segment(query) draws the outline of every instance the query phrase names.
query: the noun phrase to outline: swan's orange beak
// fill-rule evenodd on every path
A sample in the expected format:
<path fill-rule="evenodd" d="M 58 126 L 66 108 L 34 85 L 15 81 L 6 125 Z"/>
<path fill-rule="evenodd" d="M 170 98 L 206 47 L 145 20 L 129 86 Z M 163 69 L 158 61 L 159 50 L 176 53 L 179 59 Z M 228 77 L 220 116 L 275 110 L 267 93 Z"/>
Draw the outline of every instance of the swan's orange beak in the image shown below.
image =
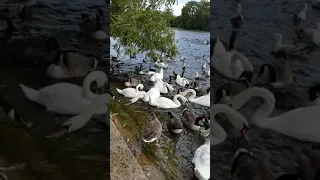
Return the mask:
<path fill-rule="evenodd" d="M 244 124 L 242 130 L 241 128 L 241 132 L 240 132 L 243 138 L 249 143 L 249 137 L 247 133 L 248 133 L 249 129 L 249 127 L 248 126 Z"/>

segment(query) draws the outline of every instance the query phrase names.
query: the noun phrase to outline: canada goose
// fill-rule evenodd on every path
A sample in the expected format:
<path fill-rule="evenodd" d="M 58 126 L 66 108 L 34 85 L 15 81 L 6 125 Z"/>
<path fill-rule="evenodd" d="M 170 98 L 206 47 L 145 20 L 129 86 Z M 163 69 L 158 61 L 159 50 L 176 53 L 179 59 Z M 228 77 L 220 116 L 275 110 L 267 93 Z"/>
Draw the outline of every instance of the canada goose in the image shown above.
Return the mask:
<path fill-rule="evenodd" d="M 303 8 L 294 13 L 294 21 L 298 23 L 301 22 L 301 21 L 306 19 L 306 16 L 308 8 L 308 4 L 306 2 L 304 5 L 303 3 Z"/>
<path fill-rule="evenodd" d="M 74 77 L 83 77 L 87 75 L 90 72 L 96 69 L 98 62 L 95 58 L 90 58 L 81 53 L 77 51 L 66 50 L 64 51 L 60 51 L 58 57 L 56 64 L 51 64 L 47 69 L 47 75 L 50 77 L 54 79 L 58 79 Z"/>
<path fill-rule="evenodd" d="M 144 130 L 143 141 L 147 143 L 150 143 L 156 141 L 156 146 L 160 147 L 159 140 L 160 137 L 162 133 L 162 125 L 161 123 L 156 116 L 155 112 L 152 112 L 151 114 L 151 118 L 150 118 L 147 126 Z"/>
<path fill-rule="evenodd" d="M 2 108 L 7 116 L 8 116 L 13 120 L 18 121 L 23 124 L 26 128 L 31 128 L 33 125 L 34 124 L 30 121 L 25 120 L 21 115 L 9 102 L 4 96 L 5 95 L 0 94 L 0 109 Z"/>
<path fill-rule="evenodd" d="M 139 80 L 135 78 L 128 78 L 128 81 L 123 84 L 127 87 L 134 87 L 141 83 L 141 80 Z"/>
<path fill-rule="evenodd" d="M 196 91 L 201 89 L 201 84 L 199 80 L 196 80 L 194 81 L 190 84 L 192 88 L 193 87 Z M 192 87 L 192 85 L 193 85 L 193 86 Z"/>
<path fill-rule="evenodd" d="M 239 93 L 244 90 L 250 87 L 250 83 L 246 80 L 243 80 L 243 82 L 228 82 L 223 84 L 218 87 L 216 91 L 216 95 L 215 97 L 216 99 L 214 103 L 218 103 L 218 102 L 222 103 L 226 103 L 227 101 L 227 99 L 231 98 Z"/>
<path fill-rule="evenodd" d="M 183 125 L 180 119 L 178 118 L 174 115 L 173 114 L 170 110 L 168 113 L 168 117 L 167 124 L 168 129 L 177 134 L 181 133 L 182 131 Z"/>
<path fill-rule="evenodd" d="M 276 176 L 270 168 L 269 164 L 255 156 L 252 152 L 247 149 L 243 148 L 239 148 L 236 152 L 234 156 L 234 159 L 232 165 L 231 172 L 232 180 L 272 180 L 276 179 Z"/>
<path fill-rule="evenodd" d="M 29 67 L 39 67 L 40 69 L 45 71 L 48 66 L 53 63 L 57 58 L 60 50 L 60 46 L 57 40 L 53 37 L 34 36 L 32 37 L 26 37 L 12 38 L 4 47 L 1 55 L 11 63 L 15 65 L 19 65 L 20 68 L 22 64 L 23 65 Z"/>
<path fill-rule="evenodd" d="M 230 20 L 233 28 L 238 29 L 240 28 L 243 23 L 243 18 L 244 20 L 242 13 L 242 7 L 240 3 L 237 4 L 237 9 L 235 14 Z"/>
<path fill-rule="evenodd" d="M 102 9 L 98 9 L 96 12 L 96 16 L 94 20 L 84 14 L 81 14 L 82 20 L 81 24 L 80 25 L 80 30 L 81 34 L 82 34 L 96 40 L 102 40 L 107 38 L 107 37 L 106 33 L 102 31 L 101 26 L 101 18 L 105 16 L 104 15 Z M 95 19 L 95 23 L 94 21 Z"/>
<path fill-rule="evenodd" d="M 292 74 L 291 62 L 287 61 L 289 60 L 279 59 L 274 65 L 268 64 L 264 64 L 260 66 L 260 70 L 258 76 L 258 77 L 262 75 L 264 72 L 268 71 L 269 73 L 269 82 L 272 87 L 277 88 L 282 88 L 293 83 L 294 79 L 293 72 Z"/>
<path fill-rule="evenodd" d="M 193 111 L 188 108 L 185 108 L 182 113 L 182 122 L 183 126 L 189 129 L 194 131 L 198 131 L 200 128 L 200 126 L 195 124 L 197 118 L 194 114 Z M 197 119 L 202 119 L 202 117 L 201 117 Z"/>

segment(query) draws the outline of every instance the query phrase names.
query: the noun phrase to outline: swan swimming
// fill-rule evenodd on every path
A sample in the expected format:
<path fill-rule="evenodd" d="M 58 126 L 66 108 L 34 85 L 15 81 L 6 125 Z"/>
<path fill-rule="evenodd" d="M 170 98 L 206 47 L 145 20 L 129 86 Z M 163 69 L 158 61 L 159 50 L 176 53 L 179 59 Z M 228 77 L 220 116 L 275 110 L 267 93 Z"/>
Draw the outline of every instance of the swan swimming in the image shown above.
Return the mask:
<path fill-rule="evenodd" d="M 253 97 L 261 97 L 263 100 L 263 104 L 256 112 L 252 114 L 251 118 L 251 122 L 256 125 L 262 128 L 266 128 L 287 136 L 303 141 L 312 142 L 320 142 L 320 133 L 318 127 L 320 122 L 318 118 L 320 114 L 319 107 L 315 106 L 311 106 L 294 109 L 286 112 L 280 115 L 272 117 L 268 117 L 274 109 L 275 105 L 275 98 L 273 94 L 268 90 L 264 88 L 253 87 L 243 91 L 237 95 L 232 98 L 229 104 L 233 109 L 239 109 L 246 102 Z"/>
<path fill-rule="evenodd" d="M 187 99 L 191 102 L 193 102 L 203 106 L 210 107 L 210 92 L 206 95 L 195 98 L 196 96 L 196 91 L 192 89 L 187 89 L 189 90 L 185 90 L 185 91 L 180 93 L 181 95 L 186 96 L 187 94 L 192 93 L 192 95 Z"/>
<path fill-rule="evenodd" d="M 62 126 L 65 127 L 67 127 L 67 132 L 69 133 L 77 130 L 83 127 L 91 118 L 94 114 L 95 110 L 102 106 L 107 106 L 109 111 L 110 101 L 109 94 L 103 94 L 95 97 L 85 111 L 80 114 L 69 119 L 65 122 L 64 122 Z"/>
<path fill-rule="evenodd" d="M 94 71 L 89 74 L 85 79 L 83 83 L 83 87 L 73 84 L 67 83 L 57 83 L 52 85 L 46 86 L 38 90 L 35 90 L 24 85 L 20 84 L 20 86 L 26 98 L 43 106 L 49 111 L 62 114 L 77 115 L 83 112 L 91 102 L 97 95 L 92 93 L 90 89 L 90 86 L 93 81 L 96 81 L 98 88 L 104 88 L 107 81 L 107 78 L 104 72 L 100 71 Z M 102 115 L 106 113 L 106 106 L 102 106 L 96 110 L 95 115 Z"/>
<path fill-rule="evenodd" d="M 137 88 L 126 88 L 121 90 L 121 89 L 116 88 L 116 89 L 118 93 L 123 95 L 123 96 L 128 98 L 132 98 L 136 97 L 139 93 L 140 92 L 139 90 L 144 88 L 143 84 L 139 84 L 135 87 Z"/>
<path fill-rule="evenodd" d="M 294 13 L 294 20 L 298 22 L 306 19 L 306 16 L 308 8 L 308 4 L 306 2 L 303 6 L 303 8 L 298 11 L 299 12 Z"/>
<path fill-rule="evenodd" d="M 238 79 L 242 72 L 245 71 L 249 71 L 253 72 L 254 69 L 250 61 L 242 54 L 238 52 L 234 49 L 230 51 L 227 51 L 224 46 L 221 42 L 218 36 L 216 42 L 214 46 L 214 51 L 213 55 L 211 59 L 211 66 L 215 71 L 216 72 L 224 78 L 234 79 Z"/>
<path fill-rule="evenodd" d="M 154 81 L 153 82 L 157 79 L 158 79 L 162 80 L 163 78 L 163 70 L 164 72 L 163 68 L 160 68 L 159 72 L 155 73 L 152 74 L 150 78 L 150 81 Z"/>
<path fill-rule="evenodd" d="M 314 45 L 319 46 L 320 44 L 320 22 L 318 22 L 316 23 L 316 27 L 315 29 L 309 28 L 303 28 L 303 27 L 295 31 L 298 37 L 298 39 L 302 39 L 305 40 L 310 43 Z"/>
<path fill-rule="evenodd" d="M 160 97 L 156 98 L 151 96 L 150 98 L 149 96 L 149 105 L 159 107 L 157 108 L 169 109 L 173 108 L 177 108 L 181 106 L 181 104 L 178 100 L 178 98 L 182 99 L 184 105 L 186 101 L 187 103 L 187 99 L 183 96 L 178 94 L 174 96 L 173 100 L 170 99 L 165 97 Z M 146 95 L 146 93 L 145 92 L 141 92 L 142 95 Z"/>

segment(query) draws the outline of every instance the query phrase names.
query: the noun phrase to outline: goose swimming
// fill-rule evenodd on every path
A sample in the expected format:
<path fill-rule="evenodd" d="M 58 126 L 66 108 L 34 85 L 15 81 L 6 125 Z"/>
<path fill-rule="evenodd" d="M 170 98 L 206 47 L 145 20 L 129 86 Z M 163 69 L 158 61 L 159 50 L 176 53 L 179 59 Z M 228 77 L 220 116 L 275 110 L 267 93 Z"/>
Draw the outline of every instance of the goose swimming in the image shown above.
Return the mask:
<path fill-rule="evenodd" d="M 49 111 L 61 114 L 77 115 L 85 111 L 91 102 L 97 95 L 92 93 L 90 89 L 91 83 L 95 81 L 98 88 L 104 88 L 108 80 L 104 72 L 100 71 L 94 71 L 87 75 L 83 82 L 83 86 L 81 87 L 77 85 L 69 83 L 58 83 L 46 86 L 38 90 L 33 89 L 24 85 L 20 84 L 20 86 L 26 98 L 43 106 Z M 102 106 L 96 110 L 94 115 L 104 115 L 107 111 L 107 106 Z"/>
<path fill-rule="evenodd" d="M 105 32 L 101 29 L 101 18 L 104 17 L 103 11 L 102 9 L 98 9 L 96 12 L 96 16 L 95 19 L 93 19 L 84 14 L 81 14 L 82 20 L 82 21 L 80 24 L 80 30 L 81 34 L 82 34 L 96 40 L 103 40 L 107 38 L 109 38 L 108 37 Z"/>
<path fill-rule="evenodd" d="M 273 94 L 268 89 L 256 87 L 252 87 L 248 89 L 243 91 L 237 95 L 232 98 L 229 104 L 231 108 L 238 109 L 243 106 L 243 104 L 253 97 L 261 97 L 263 100 L 263 104 L 256 112 L 251 115 L 251 123 L 263 128 L 269 129 L 284 135 L 297 139 L 301 141 L 314 142 L 320 142 L 320 135 L 317 124 L 319 124 L 318 117 L 320 112 L 318 106 L 311 106 L 303 107 L 291 110 L 277 116 L 268 117 L 274 109 L 275 105 L 275 98 Z"/>
<path fill-rule="evenodd" d="M 230 20 L 232 24 L 232 27 L 236 29 L 238 29 L 242 26 L 243 22 L 243 18 L 244 20 L 242 13 L 242 7 L 240 3 L 237 3 L 237 9 L 235 14 L 234 17 L 233 16 Z"/>
<path fill-rule="evenodd" d="M 258 77 L 262 75 L 265 72 L 269 72 L 269 82 L 272 87 L 277 88 L 282 88 L 293 83 L 294 81 L 294 77 L 292 71 L 291 62 L 287 60 L 281 59 L 279 59 L 274 65 L 268 64 L 264 64 L 260 66 L 260 70 L 258 76 Z"/>
<path fill-rule="evenodd" d="M 307 12 L 308 8 L 308 4 L 306 2 L 304 5 L 303 3 L 303 8 L 298 11 L 294 13 L 294 20 L 297 22 L 299 22 L 306 19 Z"/>

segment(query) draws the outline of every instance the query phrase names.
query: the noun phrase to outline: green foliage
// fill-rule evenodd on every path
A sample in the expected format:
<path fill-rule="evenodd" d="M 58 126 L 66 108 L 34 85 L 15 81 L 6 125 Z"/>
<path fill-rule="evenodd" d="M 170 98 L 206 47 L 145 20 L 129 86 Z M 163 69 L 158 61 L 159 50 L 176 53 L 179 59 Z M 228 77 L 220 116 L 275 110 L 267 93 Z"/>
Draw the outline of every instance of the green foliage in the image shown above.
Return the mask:
<path fill-rule="evenodd" d="M 171 11 L 169 8 L 175 3 L 175 0 L 111 0 L 110 5 L 110 35 L 118 41 L 116 48 L 124 47 L 126 55 L 134 55 L 143 52 L 148 52 L 148 57 L 156 58 L 158 53 L 164 53 L 173 56 L 177 55 L 177 48 L 175 42 L 175 33 L 170 27 L 169 21 L 172 20 Z M 167 10 L 164 13 L 158 10 L 165 4 Z"/>
<path fill-rule="evenodd" d="M 183 8 L 180 16 L 176 17 L 175 21 L 171 21 L 171 26 L 176 27 L 180 27 L 185 29 L 196 30 L 200 30 L 209 31 L 210 29 L 210 1 L 206 0 L 202 0 L 199 2 L 195 1 L 191 1 L 186 4 Z"/>

